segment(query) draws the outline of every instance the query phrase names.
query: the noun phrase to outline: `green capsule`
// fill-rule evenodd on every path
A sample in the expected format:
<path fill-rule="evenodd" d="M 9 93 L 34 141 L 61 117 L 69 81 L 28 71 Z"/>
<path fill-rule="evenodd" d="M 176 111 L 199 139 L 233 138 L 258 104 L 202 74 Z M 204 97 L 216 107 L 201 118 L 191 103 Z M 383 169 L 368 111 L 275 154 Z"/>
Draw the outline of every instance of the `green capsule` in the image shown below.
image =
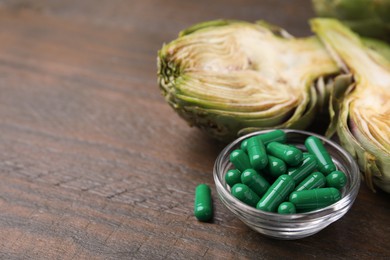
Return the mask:
<path fill-rule="evenodd" d="M 347 179 L 346 175 L 341 171 L 334 171 L 327 175 L 326 178 L 326 183 L 328 187 L 333 187 L 337 189 L 341 189 L 342 188 L 346 185 Z"/>
<path fill-rule="evenodd" d="M 240 171 L 242 172 L 246 169 L 252 168 L 248 156 L 244 151 L 240 149 L 235 149 L 237 150 L 232 151 L 230 155 L 230 160 L 235 167 Z"/>
<path fill-rule="evenodd" d="M 291 168 L 288 169 L 288 175 L 291 176 L 295 183 L 297 184 L 301 182 L 311 173 L 312 173 L 317 166 L 317 161 L 314 155 L 309 154 L 305 152 L 304 157 L 302 163 L 299 167 Z"/>
<path fill-rule="evenodd" d="M 305 141 L 305 145 L 309 153 L 310 153 L 316 156 L 318 163 L 318 168 L 325 176 L 332 172 L 336 170 L 336 167 L 333 162 L 331 157 L 324 146 L 320 139 L 314 136 L 309 136 Z"/>
<path fill-rule="evenodd" d="M 280 159 L 270 155 L 268 155 L 268 162 L 267 166 L 263 169 L 264 172 L 269 175 L 276 178 L 280 176 L 281 175 L 286 173 L 287 169 L 286 165 L 284 161 Z"/>
<path fill-rule="evenodd" d="M 241 183 L 237 183 L 232 187 L 232 191 L 231 192 L 233 196 L 241 201 L 246 204 L 250 206 L 255 207 L 257 203 L 260 199 L 260 197 L 246 185 Z"/>
<path fill-rule="evenodd" d="M 278 178 L 270 187 L 257 204 L 256 208 L 262 210 L 272 212 L 276 212 L 277 208 L 281 202 L 283 202 L 290 193 L 294 190 L 295 184 L 293 180 L 290 176 L 286 175 L 282 175 L 278 177 Z"/>
<path fill-rule="evenodd" d="M 280 214 L 292 214 L 296 213 L 296 209 L 294 204 L 290 202 L 282 202 L 278 207 L 277 212 Z"/>
<path fill-rule="evenodd" d="M 286 134 L 284 131 L 277 129 L 264 134 L 259 135 L 259 137 L 262 141 L 265 144 L 269 144 L 267 143 L 274 142 L 285 143 L 286 141 Z"/>
<path fill-rule="evenodd" d="M 276 157 L 282 160 L 286 163 L 291 166 L 296 166 L 300 164 L 302 160 L 303 156 L 303 155 L 302 151 L 297 148 L 296 147 L 276 142 L 272 142 L 267 145 L 266 150 L 268 154 Z"/>
<path fill-rule="evenodd" d="M 326 183 L 326 179 L 324 175 L 320 172 L 313 172 L 302 181 L 296 186 L 295 191 L 308 190 L 324 187 Z"/>
<path fill-rule="evenodd" d="M 246 185 L 252 190 L 260 197 L 267 191 L 270 186 L 270 185 L 266 179 L 265 179 L 258 173 L 253 169 L 248 169 L 241 173 L 241 182 Z"/>
<path fill-rule="evenodd" d="M 241 172 L 237 169 L 232 169 L 228 170 L 225 176 L 225 180 L 227 184 L 231 187 L 235 184 L 241 182 Z"/>
<path fill-rule="evenodd" d="M 336 202 L 341 199 L 341 193 L 335 188 L 331 187 L 329 188 L 321 188 L 309 190 L 295 191 L 291 193 L 289 197 L 289 201 L 295 205 L 297 210 L 303 210 L 303 211 L 319 209 L 330 205 Z"/>
<path fill-rule="evenodd" d="M 265 147 L 268 143 L 273 142 L 286 143 L 286 135 L 284 131 L 278 129 L 278 130 L 271 131 L 267 133 L 258 135 L 256 137 L 261 140 Z M 248 139 L 246 139 L 242 141 L 241 145 L 241 149 L 245 151 L 246 151 L 247 143 Z"/>
<path fill-rule="evenodd" d="M 208 185 L 204 184 L 201 184 L 196 187 L 195 193 L 194 214 L 196 218 L 200 221 L 204 222 L 212 220 L 213 214 L 212 199 L 211 194 L 211 190 Z"/>
<path fill-rule="evenodd" d="M 259 170 L 263 169 L 267 164 L 268 162 L 268 158 L 266 152 L 266 150 L 262 142 L 262 141 L 255 137 L 252 137 L 248 139 L 247 146 L 247 152 L 252 168 Z"/>
<path fill-rule="evenodd" d="M 240 148 L 244 151 L 246 152 L 247 150 L 247 145 L 248 139 L 244 139 L 241 143 Z"/>

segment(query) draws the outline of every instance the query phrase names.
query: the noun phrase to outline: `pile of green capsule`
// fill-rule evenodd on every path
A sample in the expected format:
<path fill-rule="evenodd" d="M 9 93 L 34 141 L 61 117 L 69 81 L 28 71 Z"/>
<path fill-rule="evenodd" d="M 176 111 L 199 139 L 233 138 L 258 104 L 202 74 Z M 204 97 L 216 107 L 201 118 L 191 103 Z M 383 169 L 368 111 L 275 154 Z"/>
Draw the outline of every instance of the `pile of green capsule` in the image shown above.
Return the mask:
<path fill-rule="evenodd" d="M 267 133 L 250 137 L 241 142 L 241 147 L 231 152 L 230 161 L 236 168 L 228 170 L 225 176 L 226 183 L 230 186 L 231 194 L 244 203 L 261 210 L 271 212 L 277 212 L 281 214 L 292 214 L 298 212 L 308 212 L 328 206 L 341 199 L 341 189 L 346 185 L 347 179 L 346 174 L 337 169 L 330 156 L 320 139 L 314 136 L 308 137 L 304 143 L 307 151 L 303 151 L 295 146 L 287 143 L 285 131 L 275 130 Z"/>

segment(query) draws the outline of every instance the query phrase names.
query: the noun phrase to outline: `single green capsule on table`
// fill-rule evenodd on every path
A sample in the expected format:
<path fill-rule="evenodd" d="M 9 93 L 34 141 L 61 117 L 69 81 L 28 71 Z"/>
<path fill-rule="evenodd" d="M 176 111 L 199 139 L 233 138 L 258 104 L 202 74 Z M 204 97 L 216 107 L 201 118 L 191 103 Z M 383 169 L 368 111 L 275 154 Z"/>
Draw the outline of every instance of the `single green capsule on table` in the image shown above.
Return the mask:
<path fill-rule="evenodd" d="M 294 166 L 296 166 L 300 164 L 302 160 L 303 156 L 303 155 L 302 151 L 295 147 L 289 145 L 283 144 L 276 142 L 272 142 L 267 145 L 266 150 L 268 154 L 278 158 L 282 160 L 289 165 Z"/>
<path fill-rule="evenodd" d="M 253 169 L 248 169 L 241 173 L 241 182 L 246 185 L 252 190 L 260 197 L 267 191 L 270 186 L 270 185 L 267 180 L 263 178 L 260 174 Z"/>
<path fill-rule="evenodd" d="M 347 178 L 343 171 L 334 171 L 332 172 L 326 176 L 326 183 L 328 187 L 333 187 L 337 189 L 341 189 L 342 188 L 346 185 L 347 181 Z"/>
<path fill-rule="evenodd" d="M 261 140 L 265 147 L 268 143 L 273 142 L 286 143 L 286 135 L 284 131 L 278 129 L 276 130 L 270 131 L 270 132 L 258 135 L 256 137 Z M 247 143 L 248 139 L 246 139 L 242 141 L 241 145 L 241 149 L 245 151 L 246 151 Z"/>
<path fill-rule="evenodd" d="M 246 185 L 241 183 L 236 183 L 232 188 L 231 192 L 233 196 L 241 201 L 246 204 L 250 206 L 255 207 L 257 203 L 260 199 L 260 197 Z"/>
<path fill-rule="evenodd" d="M 238 170 L 242 172 L 246 169 L 252 168 L 248 156 L 244 151 L 240 149 L 235 149 L 237 150 L 232 151 L 230 155 L 230 161 Z"/>
<path fill-rule="evenodd" d="M 295 191 L 308 190 L 324 187 L 326 183 L 326 179 L 324 175 L 320 172 L 313 172 L 308 176 L 301 182 L 296 186 Z"/>
<path fill-rule="evenodd" d="M 282 175 L 278 177 L 278 178 L 270 187 L 257 204 L 256 208 L 262 210 L 270 212 L 276 212 L 277 208 L 281 202 L 283 202 L 292 191 L 294 190 L 295 184 L 293 180 L 290 176 L 286 175 Z"/>
<path fill-rule="evenodd" d="M 263 170 L 265 173 L 275 178 L 279 177 L 281 175 L 286 173 L 287 169 L 287 167 L 284 161 L 280 159 L 270 155 L 268 155 L 268 163 L 266 167 Z"/>
<path fill-rule="evenodd" d="M 252 168 L 259 170 L 263 169 L 267 164 L 268 162 L 268 158 L 266 152 L 265 146 L 263 145 L 262 141 L 255 137 L 252 137 L 248 139 L 247 146 L 247 152 Z"/>
<path fill-rule="evenodd" d="M 321 188 L 309 190 L 295 191 L 291 193 L 289 197 L 289 201 L 295 205 L 297 210 L 301 210 L 305 211 L 318 209 L 321 208 L 326 207 L 336 202 L 341 199 L 341 193 L 335 188 L 332 187 L 328 188 Z"/>
<path fill-rule="evenodd" d="M 291 176 L 295 183 L 297 184 L 301 182 L 311 173 L 316 169 L 317 165 L 317 161 L 314 155 L 308 154 L 309 153 L 304 153 L 302 164 L 298 167 L 288 169 L 288 175 Z"/>
<path fill-rule="evenodd" d="M 278 207 L 277 213 L 278 212 L 280 214 L 292 214 L 296 213 L 296 209 L 294 204 L 290 202 L 282 202 Z"/>
<path fill-rule="evenodd" d="M 318 168 L 325 176 L 332 172 L 336 170 L 336 166 L 333 162 L 331 157 L 326 149 L 320 139 L 314 136 L 309 136 L 305 141 L 305 145 L 309 153 L 310 153 L 316 156 L 318 163 Z"/>
<path fill-rule="evenodd" d="M 241 182 L 241 172 L 237 169 L 232 169 L 228 170 L 225 176 L 225 180 L 227 184 L 231 187 L 235 184 Z"/>
<path fill-rule="evenodd" d="M 211 190 L 208 185 L 204 184 L 201 184 L 196 187 L 195 193 L 194 214 L 196 218 L 200 221 L 204 222 L 212 220 L 213 214 L 212 199 L 211 194 Z"/>

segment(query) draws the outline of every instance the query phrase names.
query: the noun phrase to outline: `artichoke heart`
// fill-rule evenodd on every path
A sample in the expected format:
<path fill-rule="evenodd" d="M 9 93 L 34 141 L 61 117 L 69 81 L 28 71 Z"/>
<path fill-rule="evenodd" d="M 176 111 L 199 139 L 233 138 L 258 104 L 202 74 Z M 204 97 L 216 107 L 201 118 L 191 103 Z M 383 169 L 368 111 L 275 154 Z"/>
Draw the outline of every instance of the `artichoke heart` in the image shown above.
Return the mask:
<path fill-rule="evenodd" d="M 342 144 L 356 159 L 369 187 L 374 191 L 374 185 L 390 193 L 390 60 L 381 54 L 390 52 L 390 46 L 382 44 L 380 52 L 363 41 L 354 33 L 340 22 L 332 19 L 319 18 L 312 20 L 311 24 L 314 32 L 318 35 L 342 67 L 353 75 L 354 82 L 344 95 L 338 108 L 338 116 L 336 126 L 336 130 Z"/>
<path fill-rule="evenodd" d="M 176 112 L 190 124 L 198 127 L 217 139 L 228 141 L 248 131 L 272 128 L 293 128 L 304 129 L 313 121 L 317 107 L 318 93 L 314 87 L 317 79 L 338 73 L 339 68 L 317 37 L 295 38 L 279 28 L 264 22 L 250 23 L 241 21 L 217 20 L 195 25 L 181 32 L 178 38 L 163 46 L 158 53 L 158 82 L 163 95 Z"/>

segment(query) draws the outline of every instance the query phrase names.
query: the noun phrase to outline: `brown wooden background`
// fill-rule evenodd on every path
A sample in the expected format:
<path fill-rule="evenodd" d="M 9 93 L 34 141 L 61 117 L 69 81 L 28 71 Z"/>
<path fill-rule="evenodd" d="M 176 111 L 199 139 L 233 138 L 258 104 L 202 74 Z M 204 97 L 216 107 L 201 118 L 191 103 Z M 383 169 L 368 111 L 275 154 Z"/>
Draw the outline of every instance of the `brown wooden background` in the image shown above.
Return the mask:
<path fill-rule="evenodd" d="M 163 43 L 174 39 L 180 30 L 197 22 L 220 18 L 232 18 L 252 21 L 263 19 L 278 24 L 298 36 L 310 34 L 306 20 L 313 16 L 309 1 L 218 0 L 214 1 L 146 0 L 138 1 L 52 0 L 1 0 L 0 5 L 0 259 L 163 259 L 288 258 L 305 258 L 340 259 L 344 258 L 375 259 L 390 257 L 390 221 L 389 195 L 382 193 L 373 194 L 363 185 L 354 206 L 346 216 L 316 235 L 297 241 L 280 241 L 267 238 L 251 230 L 232 215 L 217 198 L 212 179 L 212 169 L 215 158 L 223 146 L 205 136 L 197 129 L 188 127 L 165 102 L 159 92 L 156 77 L 156 53 Z M 200 223 L 193 216 L 193 199 L 195 186 L 200 183 L 212 185 L 215 213 L 214 223 Z"/>

